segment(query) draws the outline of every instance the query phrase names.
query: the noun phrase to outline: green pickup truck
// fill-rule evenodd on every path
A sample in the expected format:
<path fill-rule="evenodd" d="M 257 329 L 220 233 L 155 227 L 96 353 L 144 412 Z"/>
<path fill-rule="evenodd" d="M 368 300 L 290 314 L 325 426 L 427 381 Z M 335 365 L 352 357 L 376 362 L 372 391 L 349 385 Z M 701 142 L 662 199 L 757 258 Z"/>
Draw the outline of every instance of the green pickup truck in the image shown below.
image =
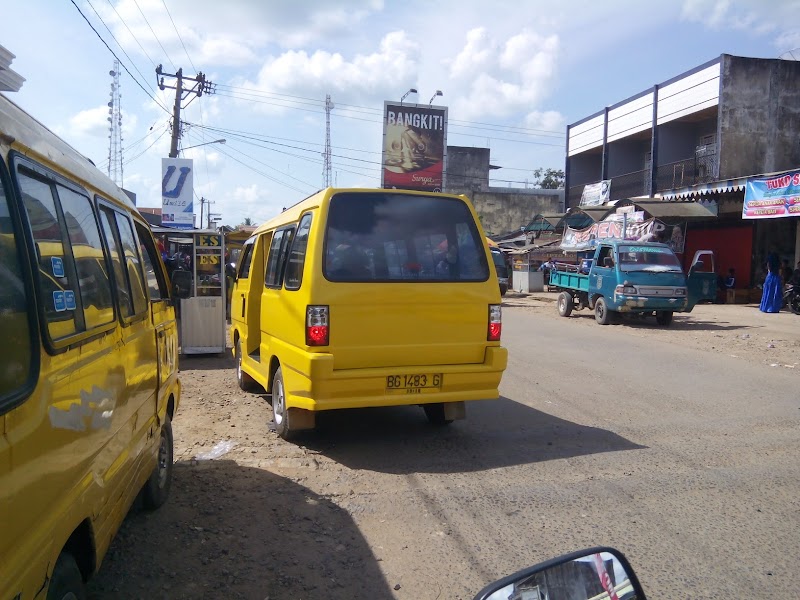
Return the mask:
<path fill-rule="evenodd" d="M 602 325 L 608 324 L 622 313 L 654 315 L 659 325 L 670 326 L 674 312 L 690 312 L 698 302 L 716 298 L 716 275 L 713 252 L 704 249 L 696 253 L 688 275 L 684 273 L 679 260 L 669 245 L 660 243 L 610 240 L 598 244 L 593 257 L 581 266 L 559 264 L 551 271 L 549 287 L 559 291 L 557 306 L 560 316 L 568 317 L 574 309 L 593 308 L 596 321 Z"/>

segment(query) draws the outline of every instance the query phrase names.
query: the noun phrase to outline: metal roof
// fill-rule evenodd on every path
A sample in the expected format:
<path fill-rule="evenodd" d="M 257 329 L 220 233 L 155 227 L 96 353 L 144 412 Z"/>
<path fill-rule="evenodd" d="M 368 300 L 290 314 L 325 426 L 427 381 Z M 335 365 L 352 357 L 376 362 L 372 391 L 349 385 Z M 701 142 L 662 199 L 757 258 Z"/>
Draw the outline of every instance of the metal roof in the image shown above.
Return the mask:
<path fill-rule="evenodd" d="M 677 201 L 667 201 L 655 199 L 646 201 L 642 200 L 632 201 L 635 207 L 648 213 L 653 217 L 660 219 L 690 219 L 713 218 L 717 217 L 717 214 L 707 206 L 695 202 Z"/>

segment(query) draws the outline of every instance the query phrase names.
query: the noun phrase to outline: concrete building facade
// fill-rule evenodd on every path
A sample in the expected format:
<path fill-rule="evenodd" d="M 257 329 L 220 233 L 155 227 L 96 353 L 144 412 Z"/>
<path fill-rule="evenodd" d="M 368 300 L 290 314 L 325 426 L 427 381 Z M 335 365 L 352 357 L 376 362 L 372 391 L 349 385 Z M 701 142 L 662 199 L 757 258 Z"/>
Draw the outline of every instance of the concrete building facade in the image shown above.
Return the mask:
<path fill-rule="evenodd" d="M 490 149 L 468 147 L 448 146 L 447 151 L 446 184 L 445 192 L 467 195 L 474 204 L 485 230 L 493 234 L 498 234 L 520 229 L 526 226 L 536 214 L 558 212 L 563 209 L 564 190 L 514 188 L 489 186 L 489 171 L 501 168 L 490 164 Z"/>
<path fill-rule="evenodd" d="M 768 251 L 774 251 L 794 265 L 800 257 L 799 218 L 791 217 L 763 220 L 743 220 L 741 214 L 747 177 L 800 168 L 800 62 L 775 59 L 755 59 L 724 54 L 719 57 L 567 126 L 566 203 L 569 208 L 579 206 L 584 185 L 610 180 L 610 201 L 645 196 L 676 200 L 696 199 L 710 206 L 719 215 L 715 221 L 690 225 L 685 260 L 690 260 L 689 251 L 704 245 L 718 252 L 718 266 L 724 271 L 735 266 L 742 287 L 754 286 L 764 278 L 762 267 Z"/>

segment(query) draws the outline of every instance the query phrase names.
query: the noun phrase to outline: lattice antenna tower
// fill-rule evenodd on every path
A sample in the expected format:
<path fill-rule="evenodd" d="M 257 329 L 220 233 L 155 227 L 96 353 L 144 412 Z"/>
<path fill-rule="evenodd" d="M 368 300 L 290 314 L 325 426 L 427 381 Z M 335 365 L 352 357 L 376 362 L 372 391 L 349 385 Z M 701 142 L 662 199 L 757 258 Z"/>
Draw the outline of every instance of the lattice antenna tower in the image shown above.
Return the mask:
<path fill-rule="evenodd" d="M 115 59 L 112 70 L 108 72 L 112 79 L 110 97 L 108 104 L 109 140 L 108 167 L 107 175 L 121 187 L 123 186 L 123 146 L 121 100 L 120 77 L 120 62 Z"/>
<path fill-rule="evenodd" d="M 326 95 L 325 110 L 326 108 L 326 137 L 325 148 L 323 154 L 324 159 L 323 168 L 323 189 L 332 186 L 332 172 L 331 149 L 330 119 L 331 111 L 334 107 L 334 104 L 331 100 L 330 95 Z"/>

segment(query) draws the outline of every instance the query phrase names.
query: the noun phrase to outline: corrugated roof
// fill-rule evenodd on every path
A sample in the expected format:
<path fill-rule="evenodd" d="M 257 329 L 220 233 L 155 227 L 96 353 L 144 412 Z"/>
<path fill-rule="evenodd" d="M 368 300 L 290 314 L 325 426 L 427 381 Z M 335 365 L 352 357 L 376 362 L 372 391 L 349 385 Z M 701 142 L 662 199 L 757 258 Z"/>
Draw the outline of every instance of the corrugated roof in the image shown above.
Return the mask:
<path fill-rule="evenodd" d="M 640 200 L 633 203 L 635 207 L 648 213 L 653 217 L 660 219 L 670 218 L 681 219 L 715 218 L 718 214 L 709 208 L 696 202 L 653 200 Z"/>

